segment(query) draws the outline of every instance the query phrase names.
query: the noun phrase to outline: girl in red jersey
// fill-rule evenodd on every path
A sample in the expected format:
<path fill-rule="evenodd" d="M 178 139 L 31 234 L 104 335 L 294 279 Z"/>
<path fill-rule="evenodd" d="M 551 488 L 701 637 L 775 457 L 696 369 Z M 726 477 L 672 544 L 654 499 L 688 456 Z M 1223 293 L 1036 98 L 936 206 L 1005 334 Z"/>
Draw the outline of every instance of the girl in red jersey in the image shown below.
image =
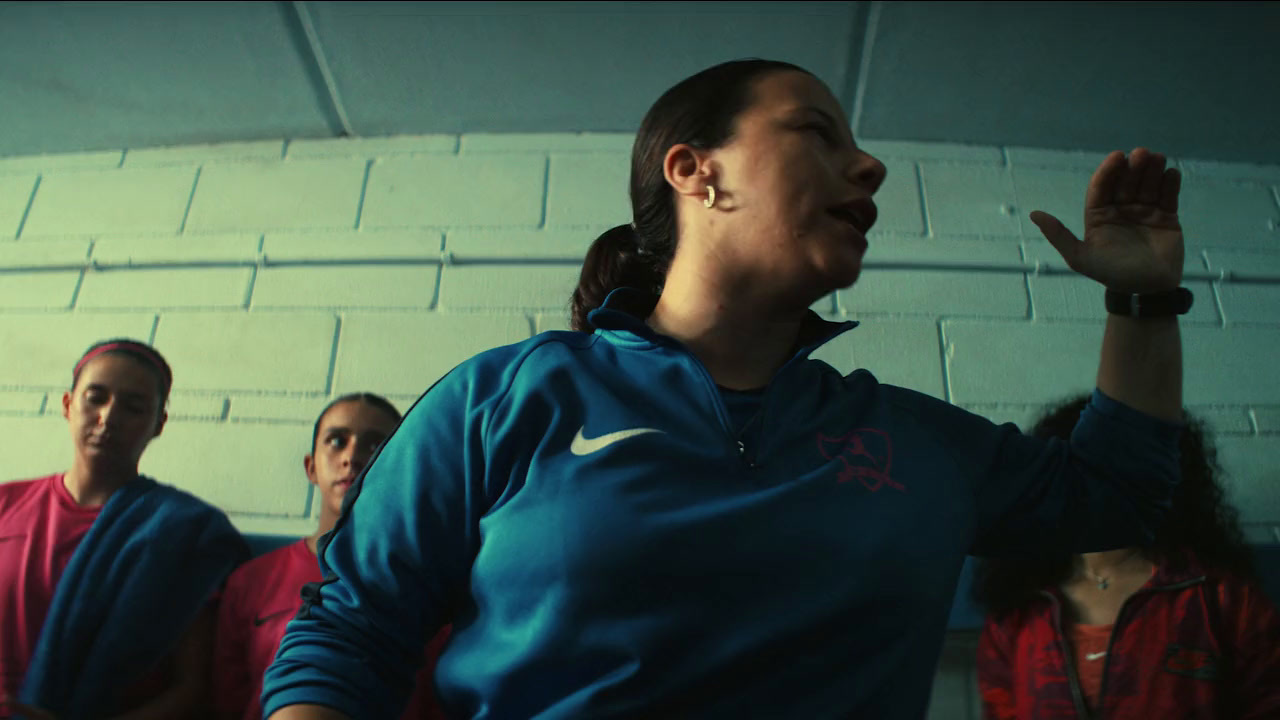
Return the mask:
<path fill-rule="evenodd" d="M 214 689 L 218 720 L 260 720 L 262 712 L 259 702 L 264 671 L 271 664 L 287 625 L 301 607 L 303 586 L 323 580 L 315 552 L 320 538 L 331 529 L 340 514 L 346 492 L 382 442 L 392 433 L 402 416 L 388 400 L 369 392 L 340 396 L 322 411 L 313 428 L 313 449 L 303 460 L 306 475 L 321 499 L 321 513 L 317 532 L 299 541 L 260 556 L 242 566 L 230 578 L 220 604 L 215 644 Z M 442 718 L 431 685 L 434 661 L 449 633 L 447 628 L 432 641 L 414 695 L 402 716 L 406 720 Z"/>
<path fill-rule="evenodd" d="M 1150 545 L 1083 554 L 989 560 L 979 566 L 977 597 L 991 611 L 979 644 L 978 675 L 986 717 L 1002 720 L 1033 720 L 1051 718 L 1227 718 L 1256 719 L 1280 717 L 1280 617 L 1256 583 L 1250 550 L 1244 542 L 1235 511 L 1224 500 L 1214 449 L 1199 422 L 1189 417 L 1181 442 L 1182 479 L 1166 519 Z M 1081 398 L 1050 411 L 1034 428 L 1037 436 L 1068 438 L 1087 400 Z"/>
<path fill-rule="evenodd" d="M 113 718 L 136 720 L 193 716 L 206 703 L 208 650 L 211 645 L 213 614 L 208 600 L 248 550 L 224 514 L 192 496 L 137 474 L 142 451 L 163 431 L 172 376 L 166 361 L 151 346 L 128 340 L 111 340 L 92 346 L 74 367 L 72 388 L 63 395 L 62 407 L 73 439 L 74 455 L 70 470 L 50 476 L 0 485 L 0 717 Z"/>

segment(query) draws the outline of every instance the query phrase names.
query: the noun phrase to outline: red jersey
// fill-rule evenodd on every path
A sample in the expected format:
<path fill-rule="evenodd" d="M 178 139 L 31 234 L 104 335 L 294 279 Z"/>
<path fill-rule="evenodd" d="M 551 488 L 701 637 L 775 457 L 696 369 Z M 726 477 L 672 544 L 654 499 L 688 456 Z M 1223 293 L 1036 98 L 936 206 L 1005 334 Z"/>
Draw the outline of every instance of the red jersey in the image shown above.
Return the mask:
<path fill-rule="evenodd" d="M 318 561 L 303 539 L 251 560 L 240 567 L 230 577 L 221 598 L 215 641 L 213 689 L 218 717 L 260 720 L 262 716 L 260 701 L 263 675 L 273 660 L 287 625 L 301 607 L 301 589 L 304 584 L 322 581 Z M 426 662 L 419 674 L 415 692 L 402 717 L 406 720 L 440 720 L 445 717 L 435 701 L 433 681 L 435 661 L 449 633 L 446 627 L 428 646 Z"/>
<path fill-rule="evenodd" d="M 0 484 L 0 718 L 11 713 L 5 700 L 18 694 L 60 578 L 75 551 L 99 514 L 101 507 L 85 508 L 78 506 L 65 487 L 62 473 L 39 479 Z"/>
<path fill-rule="evenodd" d="M 1000 720 L 1033 720 L 1053 718 L 1233 718 L 1255 720 L 1280 717 L 1280 616 L 1255 584 L 1217 576 L 1198 570 L 1176 574 L 1160 568 L 1148 583 L 1125 601 L 1113 626 L 1102 662 L 1100 685 L 1091 708 L 1086 706 L 1085 694 L 1061 618 L 1062 596 L 1055 590 L 1046 591 L 1039 600 L 986 623 L 979 646 L 977 667 L 985 717 Z"/>

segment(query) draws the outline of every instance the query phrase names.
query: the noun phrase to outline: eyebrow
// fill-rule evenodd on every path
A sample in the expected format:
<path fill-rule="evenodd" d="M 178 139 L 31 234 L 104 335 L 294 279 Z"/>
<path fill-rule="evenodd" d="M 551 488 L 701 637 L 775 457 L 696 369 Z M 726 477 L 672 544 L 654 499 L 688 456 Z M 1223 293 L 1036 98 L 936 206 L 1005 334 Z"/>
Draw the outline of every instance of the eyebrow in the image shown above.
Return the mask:
<path fill-rule="evenodd" d="M 834 128 L 839 128 L 840 124 L 830 113 L 816 106 L 810 105 L 801 105 L 795 109 L 800 112 L 806 112 L 815 114 L 819 116 Z"/>
<path fill-rule="evenodd" d="M 127 399 L 142 399 L 144 400 L 149 398 L 149 394 L 127 391 L 119 391 L 117 394 Z M 111 393 L 112 389 L 105 385 L 98 383 L 91 383 L 85 386 L 86 391 L 94 390 Z"/>
<path fill-rule="evenodd" d="M 344 434 L 356 434 L 352 429 L 344 426 L 332 426 L 322 429 L 322 435 L 329 436 Z M 370 436 L 387 437 L 389 434 L 376 430 L 369 430 L 363 433 L 364 436 Z"/>

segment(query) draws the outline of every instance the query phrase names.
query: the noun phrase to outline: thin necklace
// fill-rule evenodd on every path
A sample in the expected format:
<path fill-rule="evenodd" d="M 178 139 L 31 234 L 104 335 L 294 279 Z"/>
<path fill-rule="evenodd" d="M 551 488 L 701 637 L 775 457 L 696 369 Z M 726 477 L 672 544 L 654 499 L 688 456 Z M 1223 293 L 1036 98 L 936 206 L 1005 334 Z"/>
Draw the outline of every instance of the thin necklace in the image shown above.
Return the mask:
<path fill-rule="evenodd" d="M 1110 577 L 1105 577 L 1097 574 L 1090 570 L 1082 558 L 1081 563 L 1085 574 L 1096 583 L 1099 590 L 1108 590 L 1110 583 Z M 1111 569 L 1112 575 L 1122 565 L 1138 554 L 1139 550 L 1135 549 L 1119 561 L 1112 564 Z"/>

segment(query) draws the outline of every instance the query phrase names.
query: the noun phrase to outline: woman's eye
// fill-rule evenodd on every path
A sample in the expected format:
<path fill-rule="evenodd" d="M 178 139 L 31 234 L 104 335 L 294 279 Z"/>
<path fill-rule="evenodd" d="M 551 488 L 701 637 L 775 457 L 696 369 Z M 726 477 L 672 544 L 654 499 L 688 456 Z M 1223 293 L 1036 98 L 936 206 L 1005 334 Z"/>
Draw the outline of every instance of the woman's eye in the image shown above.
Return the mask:
<path fill-rule="evenodd" d="M 830 143 L 834 143 L 834 135 L 825 124 L 814 123 L 806 126 L 806 129 L 812 130 L 814 132 L 825 142 Z"/>
<path fill-rule="evenodd" d="M 327 444 L 331 447 L 337 449 L 341 449 L 345 444 L 344 439 L 340 436 L 332 436 L 327 440 Z"/>

